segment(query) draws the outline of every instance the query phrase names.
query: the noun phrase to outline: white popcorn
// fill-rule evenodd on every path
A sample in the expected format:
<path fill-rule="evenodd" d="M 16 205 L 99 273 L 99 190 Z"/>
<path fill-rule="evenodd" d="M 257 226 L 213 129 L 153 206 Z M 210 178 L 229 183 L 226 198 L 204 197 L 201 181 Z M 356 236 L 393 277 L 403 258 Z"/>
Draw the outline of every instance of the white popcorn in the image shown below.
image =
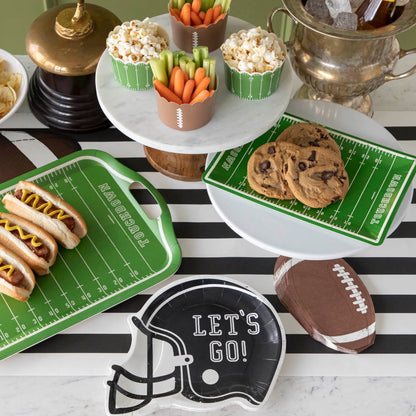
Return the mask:
<path fill-rule="evenodd" d="M 282 41 L 274 33 L 270 33 L 264 30 L 259 27 L 246 30 L 242 30 L 233 34 L 222 44 L 221 48 L 224 59 L 230 67 L 238 69 L 239 71 L 251 73 L 263 73 L 267 71 L 273 71 L 282 65 L 286 58 L 286 49 Z"/>
<path fill-rule="evenodd" d="M 125 22 L 115 27 L 107 36 L 106 45 L 109 52 L 114 58 L 119 59 L 126 63 L 148 62 L 154 58 L 159 58 L 159 53 L 168 47 L 168 40 L 160 34 L 158 24 L 151 22 L 149 18 L 145 18 L 143 21 L 137 20 L 133 20 L 129 22 Z"/>

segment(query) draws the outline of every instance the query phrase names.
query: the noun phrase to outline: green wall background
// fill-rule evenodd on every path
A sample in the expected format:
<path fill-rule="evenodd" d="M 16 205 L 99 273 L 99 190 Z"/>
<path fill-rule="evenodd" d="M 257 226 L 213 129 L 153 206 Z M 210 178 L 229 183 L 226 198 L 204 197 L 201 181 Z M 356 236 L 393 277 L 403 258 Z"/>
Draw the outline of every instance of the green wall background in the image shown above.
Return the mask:
<path fill-rule="evenodd" d="M 49 7 L 59 4 L 70 3 L 76 4 L 76 1 L 60 0 L 1 0 L 0 5 L 0 48 L 15 54 L 25 54 L 25 36 L 32 22 Z M 134 19 L 140 19 L 166 13 L 168 0 L 87 0 L 87 3 L 92 3 L 100 5 L 110 10 L 123 21 Z M 233 0 L 230 14 L 266 29 L 267 16 L 273 8 L 282 6 L 280 0 Z M 416 26 L 399 36 L 400 46 L 405 49 L 416 48 Z"/>

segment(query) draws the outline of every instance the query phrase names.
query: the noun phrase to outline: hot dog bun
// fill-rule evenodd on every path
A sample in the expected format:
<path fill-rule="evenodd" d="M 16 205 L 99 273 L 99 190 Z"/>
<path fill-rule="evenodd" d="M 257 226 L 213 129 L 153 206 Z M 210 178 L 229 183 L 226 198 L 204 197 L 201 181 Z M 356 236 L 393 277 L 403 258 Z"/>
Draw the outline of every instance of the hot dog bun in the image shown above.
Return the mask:
<path fill-rule="evenodd" d="M 35 278 L 31 269 L 22 259 L 2 245 L 0 243 L 0 257 L 2 260 L 2 265 L 11 265 L 23 274 L 23 278 L 16 286 L 0 276 L 0 292 L 1 292 L 20 301 L 26 301 L 31 294 L 35 285 Z"/>
<path fill-rule="evenodd" d="M 0 243 L 7 247 L 14 252 L 20 257 L 39 275 L 44 275 L 49 273 L 49 267 L 53 265 L 56 259 L 58 248 L 57 243 L 50 234 L 38 226 L 23 218 L 14 214 L 0 213 Z M 38 249 L 46 247 L 49 251 L 48 257 L 44 258 L 39 256 L 19 238 L 21 232 L 17 232 L 21 230 L 25 236 L 32 235 L 36 235 L 36 241 L 43 244 Z M 12 232 L 17 226 L 21 228 L 13 234 Z M 26 238 L 26 241 L 31 241 L 31 238 Z"/>
<path fill-rule="evenodd" d="M 81 238 L 85 236 L 87 232 L 87 227 L 84 220 L 81 215 L 76 209 L 59 197 L 36 184 L 32 182 L 24 181 L 20 181 L 15 188 L 15 195 L 18 190 L 26 190 L 37 195 L 45 201 L 50 202 L 57 208 L 62 210 L 67 214 L 74 219 L 75 225 L 72 231 L 67 227 L 63 221 L 52 217 L 34 208 L 30 205 L 26 204 L 10 193 L 6 194 L 3 199 L 3 203 L 8 211 L 15 214 L 26 218 L 48 232 L 66 248 L 71 249 L 76 247 L 79 243 Z"/>

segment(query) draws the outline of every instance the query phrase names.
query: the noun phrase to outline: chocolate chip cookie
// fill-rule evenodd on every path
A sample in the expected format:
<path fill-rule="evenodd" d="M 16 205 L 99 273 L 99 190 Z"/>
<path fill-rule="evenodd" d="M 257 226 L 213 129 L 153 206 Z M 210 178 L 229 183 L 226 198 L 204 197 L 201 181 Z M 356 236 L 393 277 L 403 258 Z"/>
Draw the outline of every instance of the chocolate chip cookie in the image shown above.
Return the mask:
<path fill-rule="evenodd" d="M 340 157 L 341 153 L 338 145 L 325 128 L 319 125 L 312 123 L 303 122 L 294 124 L 284 130 L 276 139 L 276 143 L 288 142 L 301 147 L 307 147 L 311 146 L 316 147 L 327 148 L 335 152 Z"/>
<path fill-rule="evenodd" d="M 299 147 L 297 151 L 291 151 L 290 157 L 285 160 L 283 166 L 284 178 L 286 179 L 290 189 L 296 198 L 304 204 L 313 208 L 321 208 L 344 198 L 347 193 L 349 185 L 349 180 L 342 159 L 330 149 L 319 147 L 311 146 L 309 147 Z"/>
<path fill-rule="evenodd" d="M 255 150 L 248 161 L 247 168 L 247 177 L 250 187 L 257 192 L 261 194 L 272 198 L 287 199 L 294 199 L 294 195 L 290 190 L 286 181 L 283 176 L 283 164 L 282 155 L 276 151 L 276 144 L 272 142 L 264 144 Z"/>

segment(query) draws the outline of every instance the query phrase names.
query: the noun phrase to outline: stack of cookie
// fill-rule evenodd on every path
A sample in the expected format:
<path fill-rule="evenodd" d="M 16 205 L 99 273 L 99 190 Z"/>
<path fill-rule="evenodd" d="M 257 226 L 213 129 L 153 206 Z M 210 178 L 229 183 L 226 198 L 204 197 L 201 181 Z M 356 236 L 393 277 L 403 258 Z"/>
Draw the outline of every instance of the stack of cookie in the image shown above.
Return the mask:
<path fill-rule="evenodd" d="M 250 187 L 257 192 L 271 198 L 284 199 L 297 199 L 302 203 L 313 208 L 322 208 L 344 198 L 348 192 L 349 181 L 338 145 L 325 128 L 314 123 L 297 123 L 287 128 L 277 137 L 276 141 L 267 143 L 257 148 L 248 161 L 247 176 Z"/>

